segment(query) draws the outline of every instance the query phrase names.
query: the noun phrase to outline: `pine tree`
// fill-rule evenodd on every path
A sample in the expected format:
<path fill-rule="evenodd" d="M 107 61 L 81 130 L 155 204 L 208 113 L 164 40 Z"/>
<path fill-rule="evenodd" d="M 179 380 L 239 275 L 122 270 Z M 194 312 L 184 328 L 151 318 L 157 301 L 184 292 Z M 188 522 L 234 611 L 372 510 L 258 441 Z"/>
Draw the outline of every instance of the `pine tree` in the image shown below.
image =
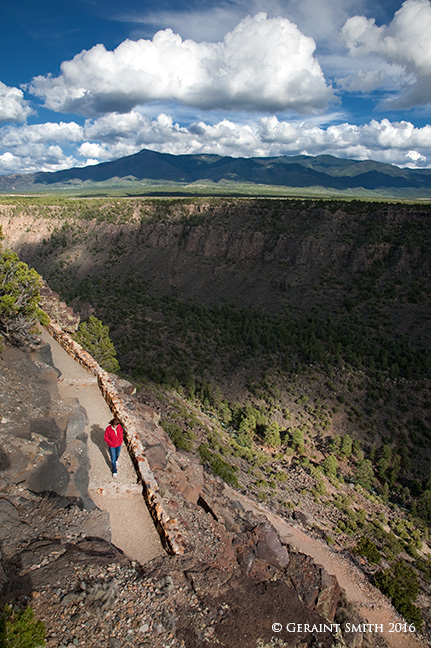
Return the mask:
<path fill-rule="evenodd" d="M 272 421 L 266 428 L 264 438 L 264 445 L 271 447 L 279 447 L 281 444 L 280 431 L 280 427 L 276 421 Z"/>
<path fill-rule="evenodd" d="M 93 316 L 90 316 L 89 321 L 81 323 L 75 336 L 75 340 L 98 362 L 103 369 L 110 372 L 115 372 L 119 370 L 119 364 L 117 360 L 115 348 L 109 336 L 109 327 L 103 324 L 100 320 Z"/>
<path fill-rule="evenodd" d="M 374 471 L 373 466 L 370 460 L 365 459 L 358 463 L 356 471 L 356 481 L 362 486 L 367 489 L 370 489 L 373 483 L 374 479 Z"/>
<path fill-rule="evenodd" d="M 351 456 L 352 452 L 352 440 L 349 434 L 347 434 L 343 437 L 342 442 L 341 449 L 340 451 L 342 456 L 348 458 Z"/>
<path fill-rule="evenodd" d="M 335 456 L 333 455 L 328 455 L 325 459 L 323 463 L 323 469 L 325 474 L 329 476 L 336 477 L 337 473 L 338 466 L 338 462 Z"/>

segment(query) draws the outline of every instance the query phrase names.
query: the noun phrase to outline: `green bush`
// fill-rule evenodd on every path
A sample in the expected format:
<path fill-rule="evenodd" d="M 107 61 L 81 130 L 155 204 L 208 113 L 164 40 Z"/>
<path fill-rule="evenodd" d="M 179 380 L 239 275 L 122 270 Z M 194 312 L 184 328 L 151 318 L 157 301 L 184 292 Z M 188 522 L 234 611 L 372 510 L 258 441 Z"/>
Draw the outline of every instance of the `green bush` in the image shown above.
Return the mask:
<path fill-rule="evenodd" d="M 0 618 L 0 644 L 1 648 L 40 648 L 45 646 L 45 628 L 43 623 L 35 619 L 33 609 L 29 607 L 23 610 L 18 610 L 7 604 L 3 609 Z"/>
<path fill-rule="evenodd" d="M 381 559 L 381 555 L 375 544 L 366 536 L 362 536 L 354 549 L 354 553 L 364 557 L 372 564 L 378 564 Z"/>
<path fill-rule="evenodd" d="M 375 577 L 375 583 L 384 594 L 390 598 L 394 606 L 407 621 L 414 624 L 417 629 L 421 630 L 423 626 L 423 620 L 419 608 L 412 604 L 419 592 L 419 579 L 414 569 L 403 560 L 398 560 L 392 568 L 380 571 Z"/>
<path fill-rule="evenodd" d="M 116 352 L 113 344 L 109 336 L 109 327 L 104 325 L 100 320 L 93 316 L 90 316 L 89 321 L 81 323 L 75 336 L 75 340 L 98 362 L 103 369 L 110 372 L 115 372 L 119 370 L 119 364 L 116 357 Z"/>
<path fill-rule="evenodd" d="M 39 307 L 40 299 L 40 288 L 42 284 L 42 280 L 39 274 L 20 260 L 16 254 L 9 250 L 3 250 L 0 255 L 0 335 L 14 345 L 25 345 L 36 341 L 31 332 L 37 322 L 47 323 L 48 319 L 46 315 Z M 0 227 L 0 242 L 3 237 Z"/>
<path fill-rule="evenodd" d="M 161 421 L 161 426 L 165 432 L 169 435 L 176 448 L 186 450 L 192 450 L 193 446 L 193 442 L 196 438 L 195 433 L 190 430 L 183 430 L 180 426 L 173 422 L 163 419 Z"/>
<path fill-rule="evenodd" d="M 236 467 L 229 464 L 209 449 L 208 444 L 201 444 L 198 449 L 202 462 L 208 464 L 213 473 L 219 476 L 227 483 L 238 488 L 238 481 L 235 473 L 237 469 Z"/>

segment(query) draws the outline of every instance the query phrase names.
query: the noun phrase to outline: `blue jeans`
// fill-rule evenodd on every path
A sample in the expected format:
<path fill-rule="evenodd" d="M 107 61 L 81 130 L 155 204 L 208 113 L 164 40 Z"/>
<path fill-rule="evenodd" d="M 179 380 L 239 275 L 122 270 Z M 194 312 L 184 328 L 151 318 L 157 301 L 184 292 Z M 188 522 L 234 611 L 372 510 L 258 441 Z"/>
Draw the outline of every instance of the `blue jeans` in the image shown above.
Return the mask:
<path fill-rule="evenodd" d="M 117 473 L 117 468 L 116 464 L 119 456 L 120 455 L 121 445 L 120 446 L 114 447 L 109 447 L 108 445 L 111 460 L 112 468 L 112 473 L 115 474 Z"/>

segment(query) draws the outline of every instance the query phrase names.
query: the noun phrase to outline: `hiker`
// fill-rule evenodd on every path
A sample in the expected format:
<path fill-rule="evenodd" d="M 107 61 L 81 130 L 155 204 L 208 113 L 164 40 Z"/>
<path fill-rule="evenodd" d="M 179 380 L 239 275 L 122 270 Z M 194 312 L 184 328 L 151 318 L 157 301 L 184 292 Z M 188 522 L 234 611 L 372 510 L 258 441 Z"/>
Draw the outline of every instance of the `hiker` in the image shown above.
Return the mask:
<path fill-rule="evenodd" d="M 123 442 L 123 429 L 119 421 L 115 416 L 109 423 L 105 431 L 104 439 L 108 446 L 112 465 L 112 474 L 115 479 L 117 476 L 117 462 L 120 454 L 121 446 Z"/>

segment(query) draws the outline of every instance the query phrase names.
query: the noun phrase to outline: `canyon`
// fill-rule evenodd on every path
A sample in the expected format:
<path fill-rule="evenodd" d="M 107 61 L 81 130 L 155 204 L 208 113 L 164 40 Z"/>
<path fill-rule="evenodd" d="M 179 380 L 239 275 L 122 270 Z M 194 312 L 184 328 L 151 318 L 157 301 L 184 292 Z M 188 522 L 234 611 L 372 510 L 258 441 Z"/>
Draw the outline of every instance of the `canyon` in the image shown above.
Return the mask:
<path fill-rule="evenodd" d="M 186 623 L 172 617 L 165 623 L 186 646 L 228 642 L 228 635 L 240 646 L 250 614 L 256 619 L 255 645 L 312 645 L 313 637 L 268 636 L 265 629 L 270 609 L 264 601 L 279 601 L 280 620 L 287 589 L 294 588 L 288 598 L 331 621 L 339 619 L 360 625 L 359 613 L 370 623 L 379 623 L 384 608 L 367 598 L 360 610 L 348 604 L 331 576 L 329 553 L 342 557 L 346 551 L 353 563 L 343 583 L 372 582 L 376 570 L 366 557 L 355 558 L 354 548 L 366 533 L 384 554 L 380 569 L 393 565 L 387 543 L 399 543 L 395 556 L 420 566 L 420 608 L 428 637 L 430 591 L 426 573 L 428 545 L 424 526 L 415 527 L 403 510 L 418 501 L 425 521 L 429 470 L 430 304 L 430 212 L 427 205 L 325 201 L 235 200 L 69 200 L 9 198 L 0 204 L 0 221 L 7 244 L 38 271 L 67 304 L 62 303 L 45 288 L 46 311 L 70 333 L 80 320 L 95 315 L 109 326 L 126 383 L 139 387 L 134 397 L 121 393 L 127 412 L 139 417 L 145 434 L 141 439 L 170 520 L 175 519 L 184 536 L 185 555 L 155 561 L 144 574 L 180 585 L 174 602 L 171 583 L 165 593 L 173 607 L 184 604 Z M 215 612 L 225 596 L 241 620 L 241 632 L 233 629 L 231 616 L 202 624 L 202 610 L 193 615 L 184 592 Z M 333 449 L 337 437 L 356 443 L 354 453 Z M 357 474 L 374 465 L 374 482 L 358 484 Z M 294 607 L 295 622 L 313 624 L 302 607 Z M 367 643 L 376 638 L 366 634 L 335 639 Z M 281 432 L 273 447 L 267 433 L 271 425 Z M 251 438 L 245 424 L 260 415 Z M 305 589 L 304 577 L 309 572 L 314 594 Z M 246 599 L 261 610 L 261 617 L 243 604 Z M 324 574 L 307 555 L 325 563 Z M 328 456 L 337 457 L 335 473 L 327 462 Z M 235 494 L 219 479 L 222 472 Z M 192 620 L 201 630 L 190 635 Z M 405 636 L 385 639 L 405 641 Z"/>

